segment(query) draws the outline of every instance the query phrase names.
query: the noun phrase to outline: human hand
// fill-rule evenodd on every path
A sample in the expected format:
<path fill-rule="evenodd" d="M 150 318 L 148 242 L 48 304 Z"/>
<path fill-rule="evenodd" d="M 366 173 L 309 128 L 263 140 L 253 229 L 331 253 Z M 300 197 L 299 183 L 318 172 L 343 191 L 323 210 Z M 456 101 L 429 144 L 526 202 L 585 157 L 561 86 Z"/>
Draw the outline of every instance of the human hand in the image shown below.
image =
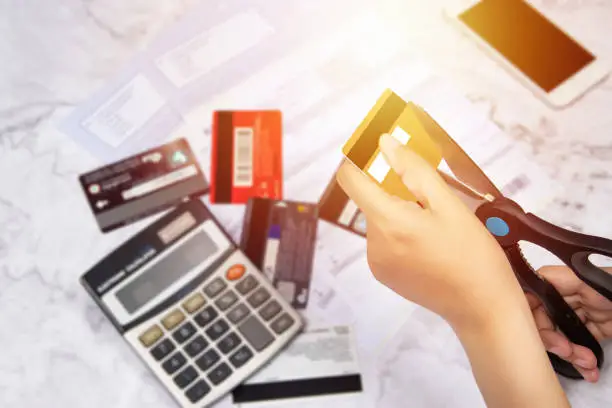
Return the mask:
<path fill-rule="evenodd" d="M 561 266 L 548 266 L 540 269 L 538 273 L 555 287 L 573 309 L 596 339 L 600 341 L 612 338 L 612 303 L 581 280 L 567 267 Z M 590 349 L 570 342 L 562 333 L 556 330 L 555 326 L 545 311 L 540 301 L 534 296 L 528 293 L 527 297 L 543 343 L 546 349 L 571 363 L 588 382 L 597 382 L 599 377 L 596 357 Z M 608 272 L 612 273 L 612 268 L 603 268 Z"/>
<path fill-rule="evenodd" d="M 503 319 L 503 312 L 517 307 L 529 311 L 522 290 L 501 247 L 476 217 L 450 189 L 433 168 L 419 156 L 400 144 L 392 136 L 384 135 L 380 140 L 380 147 L 389 164 L 423 206 L 403 200 L 389 194 L 350 162 L 344 162 L 337 174 L 338 183 L 365 214 L 367 225 L 367 247 L 368 263 L 376 279 L 400 295 L 431 310 L 445 318 L 451 325 L 480 324 L 495 319 Z"/>

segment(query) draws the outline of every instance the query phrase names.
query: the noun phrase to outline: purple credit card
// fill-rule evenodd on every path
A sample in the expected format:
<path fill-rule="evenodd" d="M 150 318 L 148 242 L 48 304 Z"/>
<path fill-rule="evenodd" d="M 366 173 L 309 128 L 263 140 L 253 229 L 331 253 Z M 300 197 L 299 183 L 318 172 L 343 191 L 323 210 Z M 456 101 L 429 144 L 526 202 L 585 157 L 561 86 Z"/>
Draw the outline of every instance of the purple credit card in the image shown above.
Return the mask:
<path fill-rule="evenodd" d="M 247 204 L 241 242 L 241 248 L 246 255 L 266 276 L 270 280 L 285 299 L 297 309 L 302 309 L 306 307 L 308 301 L 310 284 L 316 239 L 318 217 L 316 204 L 261 198 L 251 198 Z"/>

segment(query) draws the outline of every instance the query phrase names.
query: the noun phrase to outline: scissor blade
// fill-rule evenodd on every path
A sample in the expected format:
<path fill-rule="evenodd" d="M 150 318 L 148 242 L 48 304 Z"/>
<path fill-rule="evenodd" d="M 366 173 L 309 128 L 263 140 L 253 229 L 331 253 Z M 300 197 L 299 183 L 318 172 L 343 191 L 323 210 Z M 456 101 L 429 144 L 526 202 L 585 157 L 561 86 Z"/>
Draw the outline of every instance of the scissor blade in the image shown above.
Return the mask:
<path fill-rule="evenodd" d="M 411 102 L 407 103 L 415 113 L 424 127 L 427 133 L 436 143 L 441 150 L 442 156 L 448 165 L 456 179 L 483 198 L 488 195 L 494 198 L 500 198 L 504 196 L 480 168 L 430 115 L 421 107 Z M 450 183 L 448 184 L 456 190 L 460 192 L 465 196 L 470 196 L 470 192 L 466 192 L 454 185 Z"/>
<path fill-rule="evenodd" d="M 491 202 L 495 200 L 495 197 L 490 194 L 486 193 L 484 194 L 477 191 L 471 187 L 459 180 L 443 171 L 438 168 L 438 173 L 444 180 L 448 185 L 464 194 L 472 199 L 477 200 L 482 202 L 486 201 Z"/>
<path fill-rule="evenodd" d="M 494 197 L 489 194 L 483 195 L 463 183 L 452 176 L 443 171 L 438 170 L 438 174 L 441 176 L 448 186 L 452 188 L 454 192 L 470 210 L 474 212 L 483 204 L 488 201 L 493 201 Z"/>

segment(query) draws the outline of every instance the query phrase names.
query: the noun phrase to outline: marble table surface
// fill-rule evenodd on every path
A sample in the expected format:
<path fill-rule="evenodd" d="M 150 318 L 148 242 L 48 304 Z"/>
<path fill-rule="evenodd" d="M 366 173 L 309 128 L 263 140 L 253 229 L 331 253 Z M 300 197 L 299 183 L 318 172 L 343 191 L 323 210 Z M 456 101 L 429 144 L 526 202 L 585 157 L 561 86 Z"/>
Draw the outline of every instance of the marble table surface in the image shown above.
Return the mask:
<path fill-rule="evenodd" d="M 0 241 L 0 407 L 171 407 L 176 405 L 133 354 L 77 282 L 84 270 L 139 227 L 118 231 L 112 240 L 97 234 L 78 189 L 76 177 L 97 163 L 56 127 L 60 120 L 102 85 L 162 30 L 194 7 L 196 0 L 58 0 L 51 2 L 27 0 L 3 0 L 0 7 Z M 400 5 L 410 36 L 408 40 L 429 63 L 450 80 L 517 143 L 532 153 L 535 160 L 563 189 L 540 214 L 543 218 L 573 229 L 612 238 L 612 114 L 612 79 L 607 80 L 568 109 L 552 111 L 453 29 L 441 13 L 446 0 L 412 1 Z M 416 308 L 392 340 L 369 366 L 368 399 L 376 407 L 476 407 L 484 405 L 461 347 L 446 324 L 428 311 Z M 610 33 L 612 3 L 606 0 L 533 0 L 535 5 L 595 52 L 612 60 Z M 574 407 L 612 406 L 612 364 L 606 363 L 598 385 L 561 380 Z M 372 279 L 363 285 L 377 285 Z M 349 268 L 351 263 L 336 266 Z"/>

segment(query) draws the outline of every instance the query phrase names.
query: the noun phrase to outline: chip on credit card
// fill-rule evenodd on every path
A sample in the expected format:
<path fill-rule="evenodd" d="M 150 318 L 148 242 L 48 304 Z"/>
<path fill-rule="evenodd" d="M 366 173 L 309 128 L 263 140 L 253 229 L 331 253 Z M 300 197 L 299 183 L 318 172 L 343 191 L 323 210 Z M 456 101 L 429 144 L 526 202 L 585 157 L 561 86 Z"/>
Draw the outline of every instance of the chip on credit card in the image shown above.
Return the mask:
<path fill-rule="evenodd" d="M 355 202 L 351 200 L 337 182 L 335 172 L 318 203 L 319 218 L 362 236 L 366 236 L 366 221 L 365 216 L 357 206 Z"/>
<path fill-rule="evenodd" d="M 200 196 L 208 192 L 208 184 L 186 139 L 182 138 L 81 175 L 79 179 L 92 211 L 102 232 L 108 232 L 141 219 L 147 216 L 179 204 L 183 200 Z"/>
<path fill-rule="evenodd" d="M 316 204 L 259 198 L 253 198 L 248 201 L 245 214 L 240 247 L 247 256 L 266 276 L 289 303 L 296 309 L 302 309 L 306 307 L 308 300 L 316 240 L 318 215 Z"/>
<path fill-rule="evenodd" d="M 211 192 L 210 197 L 211 203 L 245 203 L 252 197 L 282 199 L 282 186 L 283 181 L 282 168 L 282 113 L 277 110 L 267 110 L 265 111 L 217 111 L 213 113 L 211 172 Z"/>
<path fill-rule="evenodd" d="M 371 178 L 381 185 L 384 190 L 403 199 L 410 201 L 417 201 L 415 197 L 404 184 L 399 176 L 388 165 L 378 146 L 379 139 L 382 134 L 388 133 L 401 143 L 425 159 L 432 167 L 437 168 L 442 159 L 442 154 L 436 143 L 431 139 L 414 111 L 414 104 L 406 102 L 391 90 L 386 90 L 379 99 L 343 147 L 343 153 L 349 160 Z"/>

